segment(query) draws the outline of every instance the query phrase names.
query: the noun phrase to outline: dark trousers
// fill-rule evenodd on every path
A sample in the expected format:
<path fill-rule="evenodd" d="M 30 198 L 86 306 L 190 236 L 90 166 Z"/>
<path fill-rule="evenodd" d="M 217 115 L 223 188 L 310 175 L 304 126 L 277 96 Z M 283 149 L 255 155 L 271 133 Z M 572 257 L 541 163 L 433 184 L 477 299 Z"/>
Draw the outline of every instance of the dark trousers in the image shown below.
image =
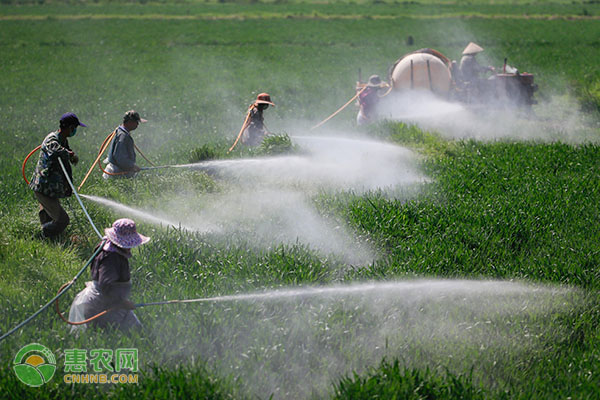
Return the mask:
<path fill-rule="evenodd" d="M 34 192 L 35 195 L 40 205 L 39 216 L 42 227 L 42 231 L 44 236 L 49 238 L 57 236 L 65 230 L 71 220 L 68 215 L 61 205 L 59 199 L 49 197 L 38 192 Z"/>

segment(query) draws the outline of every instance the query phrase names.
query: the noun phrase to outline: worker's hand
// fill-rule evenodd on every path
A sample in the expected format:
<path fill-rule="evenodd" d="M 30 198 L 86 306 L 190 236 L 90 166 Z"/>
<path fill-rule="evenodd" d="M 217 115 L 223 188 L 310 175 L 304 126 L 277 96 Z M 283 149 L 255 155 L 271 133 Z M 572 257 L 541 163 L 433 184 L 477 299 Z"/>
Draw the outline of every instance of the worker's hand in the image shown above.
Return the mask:
<path fill-rule="evenodd" d="M 120 305 L 121 308 L 129 310 L 133 310 L 136 308 L 134 303 L 129 300 L 123 300 L 121 304 Z"/>
<path fill-rule="evenodd" d="M 69 159 L 72 164 L 77 164 L 79 160 L 78 156 L 72 151 L 69 151 Z"/>
<path fill-rule="evenodd" d="M 133 172 L 137 172 L 136 173 L 142 170 L 141 169 L 139 166 L 135 165 L 134 164 L 133 171 Z"/>

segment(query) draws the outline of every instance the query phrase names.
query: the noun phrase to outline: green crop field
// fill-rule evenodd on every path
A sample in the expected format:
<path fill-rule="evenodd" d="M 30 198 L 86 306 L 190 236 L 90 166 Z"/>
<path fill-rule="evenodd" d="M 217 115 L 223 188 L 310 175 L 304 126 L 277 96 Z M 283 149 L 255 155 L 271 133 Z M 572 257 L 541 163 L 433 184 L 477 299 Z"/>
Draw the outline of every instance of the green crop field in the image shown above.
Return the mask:
<path fill-rule="evenodd" d="M 132 217 L 151 242 L 135 250 L 131 263 L 134 303 L 179 299 L 218 298 L 205 302 L 144 307 L 135 311 L 145 328 L 130 334 L 89 330 L 75 337 L 51 308 L 0 343 L 0 398 L 230 398 L 591 399 L 600 397 L 600 10 L 598 1 L 372 1 L 340 2 L 292 1 L 4 1 L 0 1 L 0 300 L 0 333 L 5 333 L 43 306 L 87 261 L 99 241 L 74 196 L 63 202 L 72 222 L 59 240 L 40 240 L 36 200 L 21 176 L 22 159 L 54 128 L 63 112 L 74 111 L 86 125 L 69 142 L 81 160 L 74 170 L 75 185 L 81 182 L 106 136 L 119 124 L 124 111 L 133 108 L 150 121 L 133 133 L 137 144 L 156 165 L 179 165 L 212 159 L 214 169 L 169 168 L 144 171 L 132 180 L 104 180 L 96 170 L 80 191 L 93 222 L 101 229 L 122 217 Z M 417 122 L 389 120 L 365 127 L 355 126 L 356 106 L 348 107 L 319 130 L 308 131 L 354 96 L 358 74 L 387 76 L 388 68 L 403 54 L 429 46 L 456 60 L 470 40 L 481 44 L 488 64 L 500 67 L 504 61 L 534 75 L 538 88 L 532 114 L 482 113 L 474 124 L 430 115 Z M 65 384 L 65 350 L 136 348 L 139 354 L 138 384 Z M 57 372 L 52 380 L 38 389 L 19 382 L 12 368 L 16 351 L 33 341 L 47 346 L 57 358 Z M 267 147 L 227 151 L 236 137 L 248 106 L 260 92 L 269 92 L 276 105 L 265 112 L 266 125 L 277 134 Z M 90 275 L 86 272 L 60 302 L 63 312 Z M 308 146 L 325 157 L 306 164 L 301 161 Z M 26 167 L 29 179 L 37 154 Z"/>

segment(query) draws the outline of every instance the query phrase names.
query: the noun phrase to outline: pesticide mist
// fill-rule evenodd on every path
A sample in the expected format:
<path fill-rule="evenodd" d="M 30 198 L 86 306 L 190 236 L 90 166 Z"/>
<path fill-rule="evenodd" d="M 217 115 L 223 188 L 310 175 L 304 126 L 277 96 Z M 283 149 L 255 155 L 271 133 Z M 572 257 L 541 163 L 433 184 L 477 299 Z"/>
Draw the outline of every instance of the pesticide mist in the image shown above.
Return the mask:
<path fill-rule="evenodd" d="M 432 368 L 440 372 L 474 371 L 474 380 L 492 386 L 503 385 L 497 379 L 506 371 L 491 373 L 507 365 L 518 365 L 544 356 L 545 350 L 571 336 L 571 327 L 560 320 L 582 305 L 579 292 L 567 288 L 532 285 L 514 282 L 450 280 L 407 280 L 403 281 L 317 287 L 297 287 L 253 293 L 239 293 L 202 299 L 191 304 L 173 304 L 160 311 L 153 308 L 141 308 L 136 312 L 152 336 L 152 344 L 162 351 L 148 357 L 147 363 L 171 367 L 183 360 L 201 360 L 224 376 L 232 378 L 241 385 L 243 392 L 262 398 L 293 399 L 325 397 L 340 378 L 376 365 L 384 358 L 397 359 L 407 368 Z M 301 243 L 326 255 L 333 254 L 344 259 L 348 264 L 369 265 L 378 255 L 334 217 L 320 214 L 314 196 L 349 192 L 361 194 L 378 189 L 394 197 L 400 188 L 418 188 L 430 179 L 419 170 L 417 156 L 406 149 L 389 144 L 359 138 L 294 135 L 291 139 L 301 150 L 294 155 L 265 158 L 211 161 L 177 166 L 202 170 L 219 180 L 221 187 L 217 193 L 194 193 L 184 189 L 178 197 L 160 201 L 155 209 L 138 209 L 93 196 L 84 197 L 111 207 L 120 215 L 155 224 L 173 225 L 205 234 L 205 238 L 243 235 L 251 245 L 266 248 L 282 243 Z M 169 290 L 164 299 L 177 298 L 177 294 Z M 153 292 L 148 301 L 157 300 Z"/>
<path fill-rule="evenodd" d="M 334 254 L 350 264 L 362 264 L 370 262 L 376 257 L 373 251 L 366 243 L 359 242 L 342 222 L 332 217 L 320 214 L 313 200 L 315 196 L 347 192 L 360 194 L 375 190 L 387 190 L 392 197 L 399 187 L 414 187 L 428 180 L 418 169 L 416 155 L 407 149 L 387 143 L 357 138 L 309 136 L 294 136 L 292 140 L 300 149 L 298 154 L 278 157 L 212 161 L 180 165 L 174 167 L 204 170 L 222 183 L 222 189 L 219 193 L 201 194 L 187 191 L 175 197 L 165 199 L 158 209 L 142 210 L 126 206 L 106 199 L 90 196 L 85 197 L 113 208 L 121 215 L 160 224 L 178 226 L 189 230 L 223 236 L 242 235 L 248 244 L 263 248 L 283 244 L 301 243 L 326 254 Z"/>
<path fill-rule="evenodd" d="M 512 140 L 559 141 L 571 143 L 579 143 L 598 140 L 598 136 L 586 124 L 586 118 L 578 109 L 577 104 L 565 97 L 556 96 L 546 100 L 541 100 L 531 111 L 526 108 L 507 107 L 491 104 L 465 104 L 440 98 L 428 91 L 414 91 L 391 96 L 381 103 L 380 114 L 382 118 L 418 125 L 421 129 L 439 132 L 442 136 L 452 139 L 473 139 L 487 141 L 507 139 Z"/>
<path fill-rule="evenodd" d="M 309 398 L 314 395 L 323 396 L 340 377 L 376 365 L 383 357 L 398 358 L 408 368 L 434 366 L 442 370 L 463 371 L 475 367 L 475 374 L 488 384 L 496 384 L 494 374 L 485 373 L 505 363 L 544 355 L 545 346 L 562 340 L 570 334 L 569 327 L 549 323 L 559 316 L 570 312 L 579 301 L 577 292 L 563 288 L 538 286 L 512 282 L 449 280 L 409 280 L 405 281 L 285 289 L 204 299 L 201 304 L 172 306 L 170 310 L 179 322 L 169 328 L 156 313 L 140 314 L 165 344 L 165 364 L 184 355 L 203 359 L 227 376 L 240 377 L 246 391 L 262 398 L 274 393 L 274 398 Z"/>

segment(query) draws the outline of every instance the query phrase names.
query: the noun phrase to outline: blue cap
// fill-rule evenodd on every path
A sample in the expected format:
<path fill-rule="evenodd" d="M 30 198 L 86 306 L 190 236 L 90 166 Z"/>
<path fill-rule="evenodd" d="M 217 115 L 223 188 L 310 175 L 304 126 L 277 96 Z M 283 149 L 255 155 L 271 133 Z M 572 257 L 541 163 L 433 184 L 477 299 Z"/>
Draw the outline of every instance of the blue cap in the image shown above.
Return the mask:
<path fill-rule="evenodd" d="M 60 120 L 60 123 L 66 125 L 76 125 L 86 127 L 88 126 L 80 122 L 78 118 L 74 113 L 69 112 L 64 114 L 63 114 Z"/>

